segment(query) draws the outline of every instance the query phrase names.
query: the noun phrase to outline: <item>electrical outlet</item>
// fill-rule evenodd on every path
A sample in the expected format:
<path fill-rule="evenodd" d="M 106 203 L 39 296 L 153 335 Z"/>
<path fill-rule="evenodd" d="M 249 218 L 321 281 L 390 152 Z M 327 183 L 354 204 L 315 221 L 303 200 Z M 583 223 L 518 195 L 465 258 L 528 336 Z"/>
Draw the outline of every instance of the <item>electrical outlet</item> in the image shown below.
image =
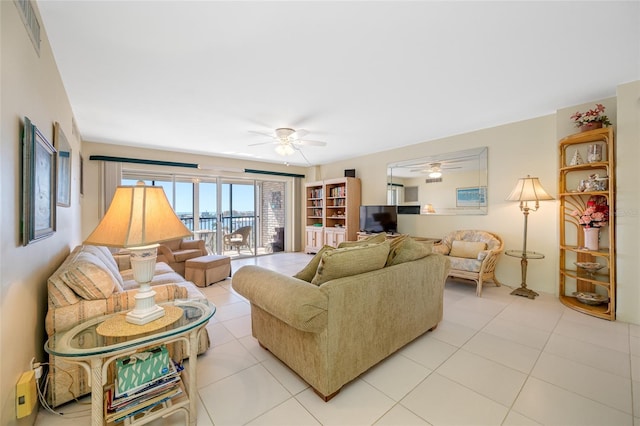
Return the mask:
<path fill-rule="evenodd" d="M 21 418 L 29 416 L 33 411 L 37 401 L 36 384 L 35 371 L 31 370 L 23 373 L 20 378 L 16 386 L 16 412 L 17 418 Z"/>

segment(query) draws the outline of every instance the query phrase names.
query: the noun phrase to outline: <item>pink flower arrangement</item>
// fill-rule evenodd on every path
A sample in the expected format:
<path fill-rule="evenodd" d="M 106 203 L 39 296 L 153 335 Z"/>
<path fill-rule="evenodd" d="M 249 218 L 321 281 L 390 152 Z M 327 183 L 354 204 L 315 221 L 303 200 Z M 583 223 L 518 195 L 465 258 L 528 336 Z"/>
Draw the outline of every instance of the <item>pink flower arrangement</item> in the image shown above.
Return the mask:
<path fill-rule="evenodd" d="M 588 206 L 581 214 L 578 210 L 572 212 L 571 215 L 578 217 L 578 223 L 583 226 L 587 228 L 596 227 L 601 227 L 605 226 L 608 222 L 607 212 L 601 211 L 596 211 L 596 207 L 592 206 Z"/>
<path fill-rule="evenodd" d="M 570 117 L 575 123 L 575 127 L 580 127 L 586 124 L 597 122 L 601 122 L 603 126 L 607 126 L 611 125 L 611 123 L 606 115 L 604 115 L 605 107 L 601 104 L 596 104 L 596 107 L 585 112 L 586 113 L 577 112 Z"/>

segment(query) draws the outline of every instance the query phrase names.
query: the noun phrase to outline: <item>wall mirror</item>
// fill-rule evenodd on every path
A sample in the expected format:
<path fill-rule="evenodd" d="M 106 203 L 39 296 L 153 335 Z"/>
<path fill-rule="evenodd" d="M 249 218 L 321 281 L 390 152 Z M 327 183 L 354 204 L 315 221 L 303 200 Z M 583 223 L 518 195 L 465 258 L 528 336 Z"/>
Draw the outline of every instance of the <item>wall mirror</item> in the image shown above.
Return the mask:
<path fill-rule="evenodd" d="M 399 206 L 399 213 L 439 215 L 487 215 L 488 147 L 472 149 L 435 155 L 391 163 L 387 167 L 387 203 Z"/>

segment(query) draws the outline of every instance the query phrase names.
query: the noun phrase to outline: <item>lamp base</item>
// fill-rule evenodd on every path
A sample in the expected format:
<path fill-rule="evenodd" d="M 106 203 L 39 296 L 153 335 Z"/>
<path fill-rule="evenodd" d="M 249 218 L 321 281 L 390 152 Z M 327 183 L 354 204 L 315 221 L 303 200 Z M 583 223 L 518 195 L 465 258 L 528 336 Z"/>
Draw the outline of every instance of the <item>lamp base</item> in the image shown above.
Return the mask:
<path fill-rule="evenodd" d="M 510 294 L 513 295 L 521 296 L 531 298 L 529 299 L 533 299 L 540 294 L 532 290 L 525 287 L 521 287 L 512 291 Z"/>
<path fill-rule="evenodd" d="M 144 312 L 136 312 L 136 310 L 127 313 L 126 318 L 126 322 L 138 325 L 143 325 L 162 317 L 166 314 L 163 308 L 155 304 L 151 309 Z"/>
<path fill-rule="evenodd" d="M 135 280 L 138 282 L 140 287 L 138 293 L 134 296 L 136 301 L 136 305 L 133 311 L 129 312 L 126 316 L 126 321 L 133 324 L 139 325 L 143 325 L 162 317 L 165 313 L 163 308 L 155 304 L 155 292 L 151 287 L 150 282 L 153 278 L 155 267 L 157 252 L 157 243 L 150 246 L 131 248 L 131 263 Z"/>

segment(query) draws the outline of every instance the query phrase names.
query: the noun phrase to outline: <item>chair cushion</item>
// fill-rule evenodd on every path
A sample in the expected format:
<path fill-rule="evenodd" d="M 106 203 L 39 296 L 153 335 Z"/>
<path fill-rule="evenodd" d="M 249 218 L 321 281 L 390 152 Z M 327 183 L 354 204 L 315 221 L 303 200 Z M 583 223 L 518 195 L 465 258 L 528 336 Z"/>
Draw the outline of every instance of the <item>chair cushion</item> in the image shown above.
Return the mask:
<path fill-rule="evenodd" d="M 457 257 L 473 259 L 477 259 L 478 255 L 481 251 L 485 250 L 487 245 L 485 242 L 478 242 L 466 241 L 454 240 L 452 244 L 451 250 L 449 254 L 450 256 Z"/>
<path fill-rule="evenodd" d="M 385 267 L 390 247 L 390 243 L 386 241 L 379 244 L 351 247 L 325 251 L 322 255 L 317 271 L 311 282 L 313 284 L 320 285 L 328 281 L 335 279 L 360 274 Z"/>
<path fill-rule="evenodd" d="M 185 262 L 186 260 L 202 256 L 202 254 L 201 250 L 197 249 L 189 249 L 185 250 L 173 251 L 174 257 L 176 262 Z"/>
<path fill-rule="evenodd" d="M 292 276 L 305 281 L 311 283 L 315 275 L 321 260 L 323 253 L 330 250 L 335 250 L 335 248 L 328 245 L 324 245 L 312 258 L 310 262 L 300 271 Z"/>
<path fill-rule="evenodd" d="M 475 259 L 456 257 L 449 256 L 449 258 L 452 272 L 454 270 L 458 270 L 470 272 L 479 272 L 482 265 L 482 261 Z"/>

